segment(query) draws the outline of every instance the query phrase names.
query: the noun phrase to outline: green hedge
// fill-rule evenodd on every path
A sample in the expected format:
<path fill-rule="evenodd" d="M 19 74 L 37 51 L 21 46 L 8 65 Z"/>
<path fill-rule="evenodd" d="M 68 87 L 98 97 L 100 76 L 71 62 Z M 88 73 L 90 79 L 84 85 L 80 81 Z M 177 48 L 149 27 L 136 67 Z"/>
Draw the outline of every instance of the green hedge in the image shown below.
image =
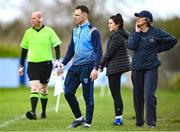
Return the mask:
<path fill-rule="evenodd" d="M 180 27 L 180 23 L 179 25 L 180 21 L 180 18 L 175 18 L 170 20 L 164 21 L 160 21 L 160 20 L 155 22 L 155 26 L 157 26 L 167 31 L 168 32 L 169 32 L 178 38 L 180 38 L 180 29 L 179 31 Z"/>
<path fill-rule="evenodd" d="M 167 88 L 170 89 L 174 91 L 180 91 L 180 73 L 179 73 L 175 75 L 174 75 L 171 80 L 169 80 L 167 84 Z"/>
<path fill-rule="evenodd" d="M 19 46 L 12 44 L 0 44 L 0 57 L 11 57 L 15 58 L 20 56 L 20 51 L 21 51 Z"/>

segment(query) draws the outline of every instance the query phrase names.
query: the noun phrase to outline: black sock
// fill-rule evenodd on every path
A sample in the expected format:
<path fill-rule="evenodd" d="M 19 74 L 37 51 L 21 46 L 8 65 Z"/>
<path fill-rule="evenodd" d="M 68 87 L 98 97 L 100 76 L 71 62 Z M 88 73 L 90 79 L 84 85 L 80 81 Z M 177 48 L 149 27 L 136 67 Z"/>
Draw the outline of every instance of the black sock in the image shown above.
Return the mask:
<path fill-rule="evenodd" d="M 42 113 L 46 113 L 46 108 L 48 99 L 46 98 L 47 99 L 41 98 L 42 109 Z"/>
<path fill-rule="evenodd" d="M 38 97 L 31 97 L 31 104 L 32 110 L 30 110 L 34 113 L 35 113 L 38 100 Z"/>

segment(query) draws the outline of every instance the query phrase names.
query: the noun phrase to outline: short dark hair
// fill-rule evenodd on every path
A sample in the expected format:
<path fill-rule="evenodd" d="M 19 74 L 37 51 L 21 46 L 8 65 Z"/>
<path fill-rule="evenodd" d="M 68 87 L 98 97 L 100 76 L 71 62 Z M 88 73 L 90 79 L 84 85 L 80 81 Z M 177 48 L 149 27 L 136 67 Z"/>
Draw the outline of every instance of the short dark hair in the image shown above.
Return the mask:
<path fill-rule="evenodd" d="M 124 21 L 121 14 L 119 13 L 117 14 L 112 16 L 108 19 L 112 19 L 117 26 L 119 23 L 119 28 L 123 28 L 124 26 Z"/>
<path fill-rule="evenodd" d="M 79 5 L 75 8 L 78 9 L 82 10 L 80 11 L 87 13 L 89 16 L 89 10 L 87 6 L 83 5 Z"/>

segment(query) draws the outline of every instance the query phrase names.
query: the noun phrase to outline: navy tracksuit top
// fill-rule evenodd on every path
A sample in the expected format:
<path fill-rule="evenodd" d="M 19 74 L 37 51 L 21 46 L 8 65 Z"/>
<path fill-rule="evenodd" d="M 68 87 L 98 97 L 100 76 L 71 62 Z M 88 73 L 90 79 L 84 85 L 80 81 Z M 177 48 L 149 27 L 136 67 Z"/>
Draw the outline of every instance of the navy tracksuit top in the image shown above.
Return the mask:
<path fill-rule="evenodd" d="M 102 55 L 102 51 L 100 35 L 97 29 L 90 24 L 89 21 L 88 21 L 83 24 L 78 26 L 73 29 L 71 41 L 69 45 L 68 50 L 64 59 L 62 63 L 66 65 L 71 59 L 73 56 L 73 65 L 82 65 L 92 63 L 94 64 L 94 67 L 98 68 Z"/>
<path fill-rule="evenodd" d="M 134 70 L 146 70 L 155 68 L 161 65 L 161 64 L 158 58 L 158 53 L 163 52 L 161 51 L 166 51 L 172 48 L 177 42 L 176 38 L 168 33 L 162 30 L 151 26 L 148 30 L 148 31 L 144 33 L 142 32 L 134 32 L 130 33 L 128 40 L 128 48 L 135 51 L 134 52 L 132 58 L 131 69 Z"/>

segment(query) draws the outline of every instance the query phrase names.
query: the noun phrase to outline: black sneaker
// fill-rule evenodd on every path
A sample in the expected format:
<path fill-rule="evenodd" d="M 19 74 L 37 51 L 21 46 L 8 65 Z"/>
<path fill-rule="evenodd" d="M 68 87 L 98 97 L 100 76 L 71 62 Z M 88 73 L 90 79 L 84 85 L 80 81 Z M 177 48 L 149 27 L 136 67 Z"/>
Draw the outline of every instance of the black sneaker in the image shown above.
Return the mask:
<path fill-rule="evenodd" d="M 41 113 L 41 117 L 42 119 L 46 119 L 47 118 L 46 113 Z"/>
<path fill-rule="evenodd" d="M 26 113 L 26 117 L 31 120 L 36 120 L 37 118 L 36 119 L 36 114 L 33 112 L 29 111 Z"/>
<path fill-rule="evenodd" d="M 85 121 L 84 119 L 80 120 L 74 120 L 71 125 L 68 126 L 68 128 L 74 128 L 79 126 L 83 124 Z"/>
<path fill-rule="evenodd" d="M 136 122 L 136 127 L 143 127 L 144 125 L 144 123 L 139 123 L 137 124 Z"/>

